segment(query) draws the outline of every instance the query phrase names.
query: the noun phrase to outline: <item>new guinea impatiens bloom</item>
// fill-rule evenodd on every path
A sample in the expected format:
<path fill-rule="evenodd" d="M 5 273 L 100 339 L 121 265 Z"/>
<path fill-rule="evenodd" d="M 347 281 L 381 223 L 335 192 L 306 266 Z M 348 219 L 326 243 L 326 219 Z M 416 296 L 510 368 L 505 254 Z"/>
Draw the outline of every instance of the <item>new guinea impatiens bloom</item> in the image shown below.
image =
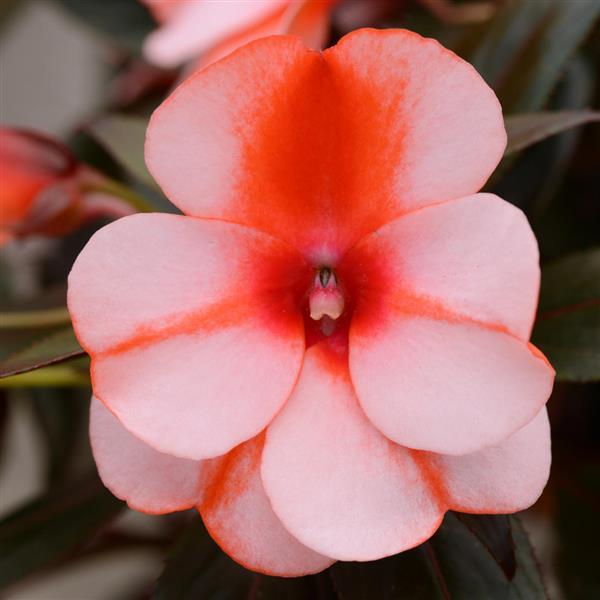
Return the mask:
<path fill-rule="evenodd" d="M 97 232 L 74 264 L 69 283 L 69 305 L 78 338 L 92 358 L 91 442 L 101 477 L 113 493 L 141 512 L 162 513 L 197 506 L 211 535 L 231 557 L 250 569 L 284 577 L 318 572 L 337 560 L 373 560 L 409 549 L 430 538 L 449 509 L 473 513 L 508 513 L 528 507 L 538 498 L 548 478 L 551 442 L 545 406 L 555 374 L 543 355 L 528 342 L 536 308 L 539 283 L 538 250 L 523 212 L 493 195 L 477 193 L 501 159 L 507 141 L 498 99 L 472 67 L 434 41 L 403 30 L 358 30 L 322 53 L 308 50 L 298 39 L 281 35 L 251 43 L 185 81 L 155 112 L 147 130 L 146 161 L 157 182 L 185 215 L 141 214 L 123 219 Z"/>
<path fill-rule="evenodd" d="M 102 176 L 80 162 L 59 142 L 39 133 L 0 125 L 0 246 L 16 239 L 32 235 L 59 236 L 67 234 L 91 219 L 105 216 L 118 218 L 135 212 L 131 206 L 114 197 L 99 192 L 95 189 L 102 180 Z"/>
<path fill-rule="evenodd" d="M 155 65 L 163 67 L 176 67 L 188 61 L 199 61 L 197 66 L 205 66 L 249 42 L 268 35 L 279 34 L 291 34 L 301 36 L 309 47 L 320 48 L 324 45 L 328 34 L 331 10 L 339 0 L 140 0 L 149 8 L 160 27 L 148 36 L 143 47 L 145 57 Z"/>

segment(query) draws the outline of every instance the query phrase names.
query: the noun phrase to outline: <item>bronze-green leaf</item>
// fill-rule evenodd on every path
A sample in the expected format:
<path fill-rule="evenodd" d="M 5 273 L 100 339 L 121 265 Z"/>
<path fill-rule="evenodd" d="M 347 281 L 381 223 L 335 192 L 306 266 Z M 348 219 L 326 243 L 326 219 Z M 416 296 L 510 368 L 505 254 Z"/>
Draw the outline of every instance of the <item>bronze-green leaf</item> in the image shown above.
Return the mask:
<path fill-rule="evenodd" d="M 76 358 L 82 357 L 86 355 L 78 342 L 71 326 L 50 332 L 36 339 L 25 346 L 4 357 L 0 362 L 0 378 L 23 373 Z"/>
<path fill-rule="evenodd" d="M 121 511 L 124 505 L 107 491 L 96 477 L 85 479 L 32 501 L 0 521 L 0 590 L 14 583 L 48 565 L 66 557 L 68 554 L 87 541 L 94 532 L 107 523 Z"/>
<path fill-rule="evenodd" d="M 477 32 L 460 41 L 454 49 L 473 64 L 496 92 L 506 113 L 536 111 L 543 107 L 569 59 L 585 39 L 600 14 L 600 2 L 593 0 L 545 0 L 541 2 L 526 0 L 509 0 L 496 15 Z"/>
<path fill-rule="evenodd" d="M 561 111 L 545 111 L 534 113 L 517 114 L 509 116 L 505 119 L 505 123 L 508 139 L 505 155 L 513 154 L 545 139 L 578 126 L 591 122 L 600 121 L 600 112 L 589 110 L 565 110 Z"/>
<path fill-rule="evenodd" d="M 531 340 L 544 352 L 556 370 L 558 379 L 573 381 L 594 381 L 600 379 L 600 247 L 570 256 L 547 266 L 542 271 L 542 281 L 538 316 Z"/>
<path fill-rule="evenodd" d="M 139 117 L 116 114 L 111 114 L 103 117 L 88 126 L 90 134 L 132 175 L 142 182 L 150 186 L 157 186 L 146 168 L 144 157 L 144 147 L 147 121 Z"/>

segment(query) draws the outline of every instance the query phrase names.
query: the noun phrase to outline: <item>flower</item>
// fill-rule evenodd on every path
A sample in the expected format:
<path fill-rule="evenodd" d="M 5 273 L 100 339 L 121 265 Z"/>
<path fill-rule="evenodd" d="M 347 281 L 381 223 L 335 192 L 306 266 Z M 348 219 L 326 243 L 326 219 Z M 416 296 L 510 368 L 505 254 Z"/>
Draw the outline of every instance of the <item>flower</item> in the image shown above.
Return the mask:
<path fill-rule="evenodd" d="M 144 54 L 150 62 L 162 67 L 175 67 L 185 62 L 201 58 L 199 66 L 205 66 L 247 43 L 264 36 L 287 33 L 301 36 L 309 47 L 321 48 L 325 42 L 328 32 L 330 12 L 337 0 L 233 0 L 225 2 L 216 2 L 209 0 L 141 0 L 151 11 L 155 19 L 161 26 L 147 38 L 144 47 Z"/>
<path fill-rule="evenodd" d="M 186 215 L 134 215 L 99 230 L 78 258 L 70 275 L 68 301 L 78 338 L 92 358 L 93 399 L 90 437 L 101 478 L 114 493 L 138 510 L 157 514 L 197 506 L 212 537 L 236 560 L 250 569 L 290 577 L 318 571 L 337 560 L 371 560 L 407 550 L 432 536 L 447 509 L 476 513 L 506 513 L 524 509 L 537 499 L 547 481 L 550 462 L 549 426 L 545 406 L 555 374 L 543 355 L 528 342 L 537 304 L 539 270 L 536 240 L 522 212 L 492 194 L 477 193 L 502 157 L 506 141 L 500 104 L 473 68 L 436 42 L 402 30 L 358 30 L 323 53 L 307 50 L 297 38 L 282 36 L 255 41 L 185 81 L 154 113 L 147 131 L 146 161 L 165 193 Z"/>
<path fill-rule="evenodd" d="M 78 162 L 66 148 L 57 142 L 38 133 L 0 126 L 0 163 L 2 167 L 2 185 L 0 189 L 0 203 L 2 207 L 0 218 L 0 246 L 15 238 L 30 235 L 60 236 L 72 231 L 88 220 L 102 216 L 119 217 L 133 213 L 131 207 L 117 199 L 93 190 L 95 184 L 101 180 L 101 176 L 88 167 Z"/>

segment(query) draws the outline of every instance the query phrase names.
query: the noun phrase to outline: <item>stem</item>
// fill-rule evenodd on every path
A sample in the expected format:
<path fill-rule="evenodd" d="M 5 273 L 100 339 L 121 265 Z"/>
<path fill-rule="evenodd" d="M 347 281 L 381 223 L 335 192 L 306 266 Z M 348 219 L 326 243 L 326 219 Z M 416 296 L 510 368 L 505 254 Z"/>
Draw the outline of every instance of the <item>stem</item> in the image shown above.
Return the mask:
<path fill-rule="evenodd" d="M 7 329 L 21 329 L 52 326 L 66 324 L 71 322 L 69 313 L 66 308 L 60 307 L 60 308 L 26 311 L 4 312 L 0 313 L 0 330 Z"/>
<path fill-rule="evenodd" d="M 70 367 L 62 366 L 51 366 L 20 374 L 0 379 L 0 388 L 47 387 L 82 387 L 90 385 L 89 377 L 85 374 Z"/>
<path fill-rule="evenodd" d="M 98 192 L 105 193 L 120 198 L 128 203 L 140 212 L 156 212 L 156 209 L 147 200 L 127 186 L 115 180 L 103 176 L 101 180 L 88 183 L 88 190 Z"/>

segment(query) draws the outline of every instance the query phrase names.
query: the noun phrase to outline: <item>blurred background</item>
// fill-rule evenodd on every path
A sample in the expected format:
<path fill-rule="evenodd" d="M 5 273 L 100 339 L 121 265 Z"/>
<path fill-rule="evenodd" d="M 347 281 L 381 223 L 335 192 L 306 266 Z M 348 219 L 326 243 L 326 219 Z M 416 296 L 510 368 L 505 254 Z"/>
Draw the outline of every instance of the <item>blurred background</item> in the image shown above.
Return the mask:
<path fill-rule="evenodd" d="M 68 227 L 56 229 L 45 216 L 15 225 L 2 241 L 0 268 L 0 597 L 9 599 L 276 598 L 600 598 L 600 384 L 600 127 L 596 110 L 600 103 L 600 0 L 340 0 L 324 13 L 319 32 L 330 46 L 348 31 L 362 26 L 405 27 L 437 39 L 472 63 L 495 90 L 504 108 L 509 136 L 507 155 L 486 187 L 524 210 L 539 240 L 543 273 L 540 307 L 533 339 L 556 367 L 558 378 L 549 406 L 552 427 L 553 464 L 550 482 L 538 504 L 517 518 L 461 519 L 450 515 L 428 548 L 359 567 L 339 565 L 318 576 L 286 581 L 251 575 L 223 556 L 203 531 L 199 517 L 191 512 L 155 518 L 130 511 L 100 485 L 88 445 L 87 424 L 90 390 L 86 358 L 73 337 L 65 307 L 66 279 L 70 266 L 90 235 L 122 209 L 85 212 Z M 116 198 L 126 210 L 175 211 L 154 185 L 143 164 L 143 138 L 147 118 L 178 81 L 206 62 L 204 55 L 183 57 L 168 65 L 145 52 L 144 40 L 162 24 L 160 16 L 138 0 L 1 0 L 0 5 L 0 121 L 3 126 L 22 128 L 53 138 L 73 166 L 83 195 L 65 201 L 58 218 L 64 220 L 75 202 L 85 207 L 89 190 Z M 235 38 L 229 38 L 202 52 L 225 52 Z M 0 190 L 9 184 L 8 162 L 0 165 Z"/>

